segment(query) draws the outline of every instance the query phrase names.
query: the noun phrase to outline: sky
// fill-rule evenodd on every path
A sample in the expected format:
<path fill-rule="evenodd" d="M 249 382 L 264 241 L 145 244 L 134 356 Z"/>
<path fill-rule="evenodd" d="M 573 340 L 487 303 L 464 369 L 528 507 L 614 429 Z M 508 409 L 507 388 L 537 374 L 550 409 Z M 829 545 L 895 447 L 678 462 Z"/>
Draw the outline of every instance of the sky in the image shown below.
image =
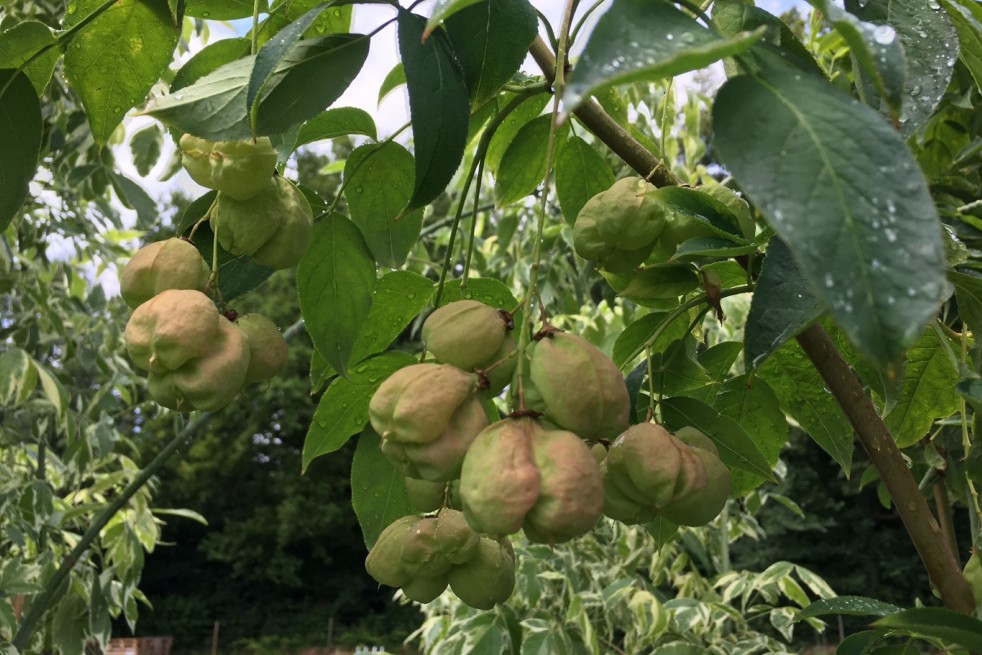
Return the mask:
<path fill-rule="evenodd" d="M 385 138 L 409 120 L 408 98 L 404 86 L 392 92 L 378 105 L 377 100 L 378 91 L 385 77 L 398 60 L 396 28 L 392 24 L 372 39 L 369 57 L 359 75 L 333 107 L 353 106 L 363 109 L 375 118 L 380 138 Z M 127 136 L 123 144 L 114 150 L 120 171 L 140 183 L 157 202 L 163 204 L 174 191 L 181 190 L 194 197 L 207 191 L 196 184 L 182 171 L 166 182 L 159 179 L 175 146 L 167 136 L 159 164 L 145 177 L 139 175 L 133 166 L 128 141 L 132 135 L 154 121 L 148 117 L 129 116 L 123 121 Z M 393 16 L 393 10 L 387 6 L 369 4 L 354 6 L 352 32 L 366 34 Z M 244 35 L 251 26 L 251 18 L 228 22 L 209 21 L 210 41 Z M 802 0 L 757 0 L 757 6 L 777 15 L 793 6 L 807 11 L 808 4 Z M 564 0 L 533 0 L 533 4 L 555 25 L 559 23 Z M 118 293 L 117 271 L 113 267 L 101 272 L 94 267 L 89 272 L 98 279 L 108 294 Z M 71 256 L 70 244 L 55 240 L 48 252 L 53 256 Z M 199 38 L 190 43 L 190 51 L 181 57 L 181 64 L 205 46 Z M 602 7 L 588 19 L 582 34 L 587 35 L 606 8 Z M 527 74 L 540 74 L 539 70 L 529 56 L 522 68 Z M 130 226 L 136 222 L 134 213 L 121 207 L 125 219 Z M 429 1 L 420 5 L 417 12 L 429 15 L 433 2 Z M 586 39 L 582 37 L 578 40 L 581 48 Z M 571 54 L 575 58 L 578 50 L 575 46 Z M 133 240 L 133 248 L 139 247 L 138 240 Z M 588 7 L 591 3 L 583 2 L 582 7 Z M 721 68 L 718 77 L 723 80 Z"/>

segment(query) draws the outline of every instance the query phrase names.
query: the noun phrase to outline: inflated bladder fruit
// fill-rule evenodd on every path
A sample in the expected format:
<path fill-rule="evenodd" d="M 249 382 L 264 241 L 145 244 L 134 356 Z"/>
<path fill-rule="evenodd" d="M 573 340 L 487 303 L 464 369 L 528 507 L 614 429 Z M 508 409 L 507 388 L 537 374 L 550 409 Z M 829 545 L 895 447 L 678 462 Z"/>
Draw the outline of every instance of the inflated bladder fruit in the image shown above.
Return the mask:
<path fill-rule="evenodd" d="M 659 516 L 681 525 L 697 526 L 706 524 L 718 515 L 725 503 L 730 491 L 730 473 L 719 459 L 713 440 L 691 427 L 681 431 L 687 442 L 657 424 L 648 423 L 632 426 L 613 442 L 602 465 L 604 477 L 604 513 L 609 517 L 629 524 L 646 523 Z"/>
<path fill-rule="evenodd" d="M 590 198 L 583 206 L 576 218 L 573 229 L 574 250 L 583 258 L 597 262 L 606 269 L 615 272 L 627 272 L 637 267 L 647 258 L 664 228 L 668 211 L 664 204 L 648 194 L 656 189 L 653 185 L 637 177 L 629 177 L 617 181 L 608 189 Z"/>
<path fill-rule="evenodd" d="M 458 477 L 465 452 L 479 432 L 489 423 L 477 393 L 477 376 L 450 365 L 426 363 L 409 366 L 395 372 L 379 387 L 369 403 L 369 418 L 374 428 L 382 437 L 382 450 L 392 460 L 401 466 L 405 475 L 421 478 L 435 482 L 448 481 Z"/>
<path fill-rule="evenodd" d="M 220 408 L 232 401 L 244 384 L 250 360 L 249 346 L 245 336 L 220 314 L 211 300 L 201 292 L 190 290 L 167 290 L 139 306 L 134 312 L 127 324 L 124 335 L 129 355 L 137 367 L 148 371 L 148 391 L 160 405 L 181 411 L 197 409 L 212 411 Z"/>
<path fill-rule="evenodd" d="M 496 604 L 505 602 L 511 594 L 515 585 L 514 553 L 507 541 L 482 537 L 476 555 L 464 564 L 454 567 L 450 572 L 448 577 L 451 590 L 466 604 L 476 609 L 489 610 Z"/>
<path fill-rule="evenodd" d="M 249 255 L 256 263 L 278 269 L 290 268 L 298 263 L 308 246 L 313 228 L 312 211 L 308 202 L 301 192 L 289 181 L 279 176 L 275 176 L 266 182 L 259 193 L 244 202 L 223 194 L 219 194 L 211 220 L 212 230 L 216 233 L 221 246 L 232 255 Z"/>
<path fill-rule="evenodd" d="M 544 336 L 530 346 L 529 378 L 535 392 L 525 394 L 526 406 L 544 414 L 546 418 L 561 427 L 591 441 L 612 438 L 627 428 L 629 422 L 630 400 L 624 379 L 616 365 L 600 350 L 579 336 L 550 329 Z"/>
<path fill-rule="evenodd" d="M 217 190 L 228 197 L 238 200 L 247 200 L 260 192 L 272 177 L 277 161 L 277 155 L 268 137 L 261 137 L 254 140 L 212 142 L 185 133 L 179 143 L 182 153 L 182 164 L 192 179 L 204 187 Z"/>
<path fill-rule="evenodd" d="M 171 289 L 204 291 L 210 276 L 210 268 L 193 244 L 180 238 L 172 238 L 146 245 L 138 250 L 123 269 L 120 282 L 120 292 L 123 299 L 131 308 L 135 308 L 165 290 Z"/>
<path fill-rule="evenodd" d="M 524 529 L 530 540 L 545 543 L 558 543 L 589 532 L 598 519 L 603 509 L 603 482 L 599 466 L 586 443 L 576 435 L 563 430 L 546 430 L 538 422 L 528 418 L 502 420 L 488 427 L 473 442 L 465 457 L 460 480 L 460 492 L 465 518 L 476 531 L 493 535 L 505 535 Z"/>
<path fill-rule="evenodd" d="M 415 511 L 421 513 L 433 512 L 441 508 L 448 493 L 447 484 L 443 482 L 433 482 L 406 476 L 404 480 L 410 507 Z"/>
<path fill-rule="evenodd" d="M 437 309 L 427 318 L 422 327 L 422 337 L 427 348 L 440 363 L 449 364 L 468 371 L 488 371 L 487 378 L 488 389 L 493 396 L 499 394 L 512 378 L 517 360 L 514 354 L 517 349 L 514 339 L 509 334 L 512 326 L 510 316 L 490 306 L 475 300 L 462 300 L 449 303 Z"/>
<path fill-rule="evenodd" d="M 482 538 L 470 528 L 459 511 L 444 508 L 434 517 L 403 517 L 389 525 L 381 534 L 366 558 L 366 571 L 381 584 L 400 588 L 407 597 L 421 603 L 430 602 L 445 590 L 456 569 L 479 556 Z"/>
<path fill-rule="evenodd" d="M 240 330 L 247 340 L 250 352 L 250 362 L 246 377 L 247 384 L 271 379 L 283 371 L 287 364 L 288 358 L 288 348 L 285 340 L 275 323 L 259 313 L 251 313 L 238 316 L 232 324 Z"/>

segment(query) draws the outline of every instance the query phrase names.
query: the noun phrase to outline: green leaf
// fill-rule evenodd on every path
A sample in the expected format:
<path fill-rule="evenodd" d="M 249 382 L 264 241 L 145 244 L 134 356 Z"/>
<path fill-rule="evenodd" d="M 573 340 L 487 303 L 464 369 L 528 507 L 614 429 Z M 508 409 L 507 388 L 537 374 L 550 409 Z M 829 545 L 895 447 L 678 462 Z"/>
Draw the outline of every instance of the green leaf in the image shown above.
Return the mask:
<path fill-rule="evenodd" d="M 662 517 L 659 517 L 644 525 L 645 530 L 654 538 L 656 547 L 659 548 L 672 541 L 678 532 L 679 526 Z"/>
<path fill-rule="evenodd" d="M 904 50 L 906 62 L 906 76 L 904 84 L 901 114 L 899 118 L 901 132 L 905 137 L 912 134 L 925 123 L 941 99 L 950 81 L 958 53 L 958 39 L 950 18 L 937 2 L 932 3 L 921 0 L 846 0 L 846 10 L 862 19 L 893 30 Z"/>
<path fill-rule="evenodd" d="M 719 390 L 712 405 L 720 414 L 737 422 L 752 439 L 765 458 L 771 469 L 777 464 L 780 452 L 788 440 L 788 424 L 780 406 L 780 402 L 771 387 L 763 379 L 751 379 L 746 374 L 724 381 Z M 762 483 L 764 479 L 744 471 L 732 471 L 732 496 L 739 497 Z"/>
<path fill-rule="evenodd" d="M 727 238 L 717 237 L 698 237 L 687 240 L 678 246 L 675 252 L 674 261 L 691 261 L 707 257 L 729 257 L 744 256 L 756 251 L 756 246 L 752 244 L 735 244 L 731 237 Z"/>
<path fill-rule="evenodd" d="M 377 104 L 381 105 L 382 101 L 393 91 L 397 88 L 406 84 L 406 80 L 405 69 L 400 61 L 393 67 L 383 80 L 379 90 Z"/>
<path fill-rule="evenodd" d="M 302 314 L 308 331 L 315 346 L 328 363 L 344 376 L 348 377 L 347 364 L 355 342 L 370 311 L 375 283 L 375 263 L 360 231 L 351 221 L 339 214 L 331 214 L 315 227 L 311 243 L 297 270 L 297 284 Z"/>
<path fill-rule="evenodd" d="M 520 200 L 531 193 L 542 183 L 546 170 L 547 147 L 552 124 L 552 115 L 545 115 L 536 118 L 524 125 L 509 146 L 495 175 L 495 205 L 501 207 Z M 569 128 L 568 122 L 556 131 L 556 146 L 560 145 Z"/>
<path fill-rule="evenodd" d="M 745 57 L 757 60 L 759 64 L 768 64 L 773 58 L 764 58 L 773 51 L 777 52 L 783 65 L 790 64 L 805 72 L 824 77 L 823 71 L 819 68 L 811 54 L 786 24 L 779 18 L 742 0 L 716 0 L 713 4 L 712 22 L 724 37 L 733 37 L 742 32 L 752 31 L 762 26 L 766 28 L 765 36 L 746 53 Z"/>
<path fill-rule="evenodd" d="M 271 6 L 271 13 L 261 25 L 259 29 L 259 42 L 260 46 L 264 45 L 280 32 L 285 27 L 311 9 L 322 3 L 322 0 L 279 0 Z M 345 0 L 341 0 L 329 9 L 320 13 L 313 23 L 303 34 L 303 38 L 314 38 L 328 34 L 339 34 L 351 32 L 351 25 L 353 13 L 353 6 Z"/>
<path fill-rule="evenodd" d="M 673 212 L 684 217 L 698 221 L 719 236 L 727 239 L 735 243 L 748 243 L 741 235 L 741 231 L 738 219 L 734 213 L 721 202 L 708 194 L 698 190 L 684 187 L 662 187 L 647 194 L 668 206 Z"/>
<path fill-rule="evenodd" d="M 336 377 L 322 397 L 315 412 L 304 443 L 302 458 L 303 471 L 316 458 L 339 449 L 355 434 L 362 431 L 369 419 L 368 410 L 370 399 L 382 382 L 395 371 L 416 361 L 412 356 L 402 352 L 389 352 L 363 361 L 352 369 L 348 378 Z"/>
<path fill-rule="evenodd" d="M 371 549 L 383 530 L 396 519 L 413 513 L 408 497 L 403 476 L 393 463 L 382 453 L 380 446 L 381 439 L 374 430 L 366 429 L 359 438 L 352 465 L 351 483 L 352 493 L 352 504 L 362 531 L 366 547 Z"/>
<path fill-rule="evenodd" d="M 397 268 L 403 265 L 419 236 L 423 218 L 422 209 L 401 215 L 412 195 L 414 187 L 414 159 L 407 149 L 392 141 L 381 144 L 360 146 L 350 154 L 344 167 L 345 195 L 351 218 L 361 231 L 374 259 L 384 267 Z"/>
<path fill-rule="evenodd" d="M 247 87 L 246 104 L 249 112 L 255 111 L 260 93 L 282 61 L 307 30 L 325 9 L 328 4 L 320 3 L 277 32 L 276 36 L 267 42 L 259 51 L 256 56 Z"/>
<path fill-rule="evenodd" d="M 70 592 L 57 603 L 53 610 L 51 629 L 55 648 L 64 655 L 83 655 L 88 624 L 88 605 L 80 596 Z"/>
<path fill-rule="evenodd" d="M 162 132 L 157 124 L 152 124 L 136 132 L 130 140 L 130 149 L 136 171 L 145 178 L 160 159 L 163 142 Z"/>
<path fill-rule="evenodd" d="M 444 292 L 439 303 L 439 307 L 451 302 L 464 299 L 477 300 L 492 307 L 510 312 L 516 311 L 513 316 L 516 326 L 521 323 L 521 312 L 517 312 L 518 302 L 509 287 L 497 279 L 491 278 L 470 278 L 468 282 L 466 289 L 461 293 L 461 279 L 448 280 L 444 287 Z"/>
<path fill-rule="evenodd" d="M 720 382 L 724 380 L 743 349 L 742 343 L 735 341 L 723 341 L 697 354 L 697 359 L 699 363 L 710 375 L 713 380 Z"/>
<path fill-rule="evenodd" d="M 0 33 L 0 69 L 7 68 L 16 69 L 46 46 L 54 45 L 57 41 L 50 28 L 39 21 L 28 20 L 16 24 L 12 27 Z M 50 80 L 60 55 L 58 47 L 52 47 L 34 61 L 23 71 L 30 80 L 36 92 L 40 97 Z"/>
<path fill-rule="evenodd" d="M 858 596 L 839 596 L 834 598 L 817 600 L 800 611 L 798 615 L 799 621 L 806 618 L 832 615 L 862 615 L 885 616 L 901 611 L 900 607 L 889 603 L 870 598 Z"/>
<path fill-rule="evenodd" d="M 958 397 L 952 385 L 959 377 L 957 366 L 949 357 L 952 347 L 950 343 L 943 343 L 936 331 L 929 328 L 907 352 L 904 383 L 899 397 L 891 412 L 884 419 L 899 447 L 904 448 L 914 444 L 929 433 L 935 420 L 946 418 L 958 411 L 959 405 Z"/>
<path fill-rule="evenodd" d="M 40 102 L 32 84 L 24 74 L 6 70 L 0 70 L 0 125 L 0 232 L 4 231 L 18 211 L 29 192 L 29 185 L 37 168 L 43 130 Z"/>
<path fill-rule="evenodd" d="M 663 352 L 653 352 L 650 380 L 656 394 L 661 396 L 684 395 L 696 397 L 699 391 L 708 389 L 713 381 L 709 374 L 697 362 L 694 355 L 695 341 L 691 337 L 671 343 Z"/>
<path fill-rule="evenodd" d="M 787 341 L 797 335 L 822 314 L 823 310 L 807 285 L 784 242 L 776 236 L 769 241 L 765 260 L 753 296 L 745 330 L 746 361 L 754 368 L 760 366 L 766 358 Z"/>
<path fill-rule="evenodd" d="M 962 646 L 972 651 L 982 650 L 982 622 L 974 618 L 942 608 L 929 607 L 904 610 L 887 616 L 874 622 L 872 627 L 899 630 L 915 635 L 937 638 L 947 643 Z"/>
<path fill-rule="evenodd" d="M 433 10 L 430 17 L 425 26 L 424 39 L 445 19 L 462 10 L 482 0 L 436 0 Z"/>
<path fill-rule="evenodd" d="M 4 406 L 15 406 L 24 403 L 31 395 L 37 386 L 38 378 L 38 373 L 32 359 L 24 350 L 15 347 L 0 353 L 0 403 Z"/>
<path fill-rule="evenodd" d="M 217 20 L 227 20 L 251 17 L 253 13 L 253 0 L 186 0 L 185 11 L 187 16 Z M 268 5 L 267 0 L 258 0 L 260 12 L 264 13 L 268 11 Z"/>
<path fill-rule="evenodd" d="M 633 276 L 627 286 L 618 291 L 618 295 L 641 304 L 652 300 L 675 299 L 699 287 L 700 283 L 699 277 L 690 266 L 669 264 L 650 266 L 645 268 Z"/>
<path fill-rule="evenodd" d="M 245 38 L 229 38 L 210 43 L 188 60 L 176 73 L 170 87 L 171 93 L 187 87 L 221 67 L 237 60 L 248 56 L 250 52 L 250 40 Z"/>
<path fill-rule="evenodd" d="M 611 85 L 661 79 L 705 67 L 717 60 L 743 52 L 764 35 L 764 28 L 722 39 L 670 3 L 650 0 L 616 0 L 611 8 L 603 14 L 592 32 L 572 73 L 564 97 L 567 107 L 575 107 L 587 97 Z"/>
<path fill-rule="evenodd" d="M 878 631 L 861 631 L 848 636 L 839 644 L 836 650 L 836 655 L 867 655 L 874 644 L 886 638 L 886 633 Z"/>
<path fill-rule="evenodd" d="M 924 324 L 935 314 L 944 290 L 944 259 L 938 217 L 924 179 L 905 144 L 881 116 L 822 81 L 781 73 L 765 79 L 742 76 L 729 80 L 719 92 L 714 108 L 715 142 L 725 165 L 791 250 L 797 265 L 820 301 L 830 307 L 833 316 L 862 354 L 881 366 L 892 362 L 916 339 Z"/>
<path fill-rule="evenodd" d="M 972 75 L 977 86 L 982 87 L 982 5 L 972 0 L 940 0 L 948 12 L 958 36 L 961 59 Z"/>
<path fill-rule="evenodd" d="M 353 348 L 352 361 L 357 362 L 388 347 L 429 303 L 435 291 L 435 282 L 410 271 L 392 271 L 384 275 L 377 283 L 370 312 Z"/>
<path fill-rule="evenodd" d="M 899 118 L 905 75 L 905 63 L 904 50 L 892 27 L 885 25 L 878 26 L 861 20 L 827 0 L 809 0 L 814 7 L 822 12 L 848 44 L 852 55 L 859 62 L 863 72 L 871 78 L 880 96 L 885 97 L 891 116 L 895 119 Z"/>
<path fill-rule="evenodd" d="M 954 286 L 960 316 L 968 325 L 974 334 L 982 334 L 982 277 L 949 269 L 947 273 L 948 279 Z"/>
<path fill-rule="evenodd" d="M 564 218 L 569 225 L 573 225 L 577 216 L 582 208 L 590 198 L 613 185 L 615 178 L 609 166 L 600 154 L 584 140 L 578 136 L 571 135 L 558 150 L 554 171 L 556 192 Z"/>
<path fill-rule="evenodd" d="M 256 135 L 278 135 L 319 114 L 339 97 L 361 69 L 368 52 L 369 39 L 361 35 L 330 35 L 297 42 L 279 64 L 260 94 L 256 123 Z M 145 113 L 177 129 L 211 140 L 234 140 L 250 138 L 252 134 L 246 102 L 247 87 L 255 60 L 255 56 L 248 56 L 224 65 L 177 92 L 151 101 Z"/>
<path fill-rule="evenodd" d="M 368 136 L 373 140 L 377 140 L 376 126 L 371 116 L 362 109 L 351 107 L 342 107 L 328 110 L 306 122 L 300 129 L 296 144 L 297 148 L 313 142 L 352 134 Z"/>
<path fill-rule="evenodd" d="M 159 220 L 159 211 L 156 203 L 140 185 L 128 177 L 110 169 L 107 174 L 120 201 L 125 207 L 135 210 L 137 217 L 137 229 L 149 229 L 155 226 Z"/>
<path fill-rule="evenodd" d="M 401 9 L 397 18 L 399 50 L 406 74 L 416 162 L 415 189 L 407 210 L 423 207 L 434 199 L 445 189 L 460 164 L 466 144 L 469 119 L 468 97 L 462 74 L 446 34 L 438 31 L 424 41 L 424 19 Z"/>
<path fill-rule="evenodd" d="M 495 96 L 502 86 L 507 83 L 518 70 L 528 54 L 528 49 L 537 34 L 537 18 L 535 10 L 527 0 L 483 0 L 465 8 L 446 19 L 445 27 L 458 60 L 461 65 L 472 104 L 476 106 Z"/>
<path fill-rule="evenodd" d="M 721 461 L 731 468 L 736 468 L 772 481 L 774 477 L 767 459 L 756 444 L 738 423 L 707 405 L 693 398 L 680 396 L 661 400 L 660 406 L 664 423 L 674 431 L 686 426 L 693 426 L 711 438 L 718 448 Z"/>
<path fill-rule="evenodd" d="M 153 84 L 157 82 L 171 60 L 180 35 L 164 3 L 146 0 L 117 3 L 96 18 L 73 37 L 65 52 L 64 70 L 71 87 L 80 97 L 89 119 L 94 139 L 99 146 L 106 144 L 128 110 L 144 101 Z M 71 28 L 102 4 L 104 0 L 78 0 L 75 12 L 66 14 L 64 28 Z"/>
<path fill-rule="evenodd" d="M 506 152 L 521 129 L 532 120 L 538 116 L 549 100 L 548 96 L 544 94 L 537 94 L 524 101 L 502 121 L 489 142 L 485 161 L 486 169 L 496 176 Z"/>
<path fill-rule="evenodd" d="M 853 431 L 848 420 L 835 400 L 827 390 L 821 378 L 796 342 L 788 342 L 772 354 L 758 370 L 757 376 L 768 383 L 779 399 L 783 410 L 797 421 L 804 431 L 848 473 L 853 453 Z"/>
<path fill-rule="evenodd" d="M 643 351 L 646 346 L 657 352 L 665 350 L 671 343 L 684 337 L 687 333 L 689 322 L 689 315 L 682 314 L 663 327 L 663 323 L 669 316 L 669 312 L 656 312 L 644 316 L 627 326 L 618 336 L 614 345 L 612 359 L 617 366 L 622 369 L 629 364 Z"/>
<path fill-rule="evenodd" d="M 257 287 L 272 275 L 274 269 L 254 263 L 248 256 L 233 256 L 219 245 L 218 250 L 218 269 L 219 291 L 223 300 L 228 302 Z M 194 201 L 187 207 L 178 224 L 177 233 L 188 237 L 192 228 L 208 212 L 218 192 L 212 191 Z M 205 260 L 211 266 L 213 254 L 214 240 L 209 221 L 200 224 L 195 234 L 193 243 Z"/>

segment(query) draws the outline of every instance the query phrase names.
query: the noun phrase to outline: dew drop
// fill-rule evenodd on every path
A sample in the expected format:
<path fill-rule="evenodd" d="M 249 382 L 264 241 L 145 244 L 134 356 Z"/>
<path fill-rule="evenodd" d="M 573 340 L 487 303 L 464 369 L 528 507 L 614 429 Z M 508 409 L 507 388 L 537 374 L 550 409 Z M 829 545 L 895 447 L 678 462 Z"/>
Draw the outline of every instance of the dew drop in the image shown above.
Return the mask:
<path fill-rule="evenodd" d="M 666 36 L 666 39 L 670 41 L 674 39 L 674 35 L 672 33 L 668 33 Z"/>
<path fill-rule="evenodd" d="M 892 43 L 896 37 L 896 32 L 890 25 L 880 25 L 873 31 L 873 37 L 876 42 L 882 45 L 886 45 Z"/>

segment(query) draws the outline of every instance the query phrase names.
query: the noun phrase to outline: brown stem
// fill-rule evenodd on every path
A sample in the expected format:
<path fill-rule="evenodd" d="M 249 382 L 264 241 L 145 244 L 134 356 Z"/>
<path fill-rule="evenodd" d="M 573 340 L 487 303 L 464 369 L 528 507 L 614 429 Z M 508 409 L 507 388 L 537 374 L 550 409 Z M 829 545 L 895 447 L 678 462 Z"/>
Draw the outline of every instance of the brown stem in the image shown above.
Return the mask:
<path fill-rule="evenodd" d="M 973 614 L 975 607 L 973 596 L 947 540 L 929 508 L 889 431 L 857 378 L 822 328 L 816 325 L 807 329 L 796 338 L 844 411 L 885 485 L 932 582 L 946 607 L 965 614 Z M 657 186 L 679 185 L 678 180 L 660 164 L 659 160 L 610 117 L 594 100 L 583 103 L 574 113 L 592 132 L 640 175 L 645 176 L 658 169 L 650 179 Z M 543 39 L 537 38 L 530 47 L 530 52 L 550 83 L 555 75 L 555 59 Z"/>
<path fill-rule="evenodd" d="M 960 562 L 958 555 L 959 551 L 956 538 L 950 501 L 943 480 L 939 480 L 933 486 L 933 492 L 935 504 L 935 509 L 942 532 L 947 540 L 950 548 L 956 559 Z"/>
<path fill-rule="evenodd" d="M 610 117 L 594 99 L 587 99 L 573 112 L 593 134 L 610 147 L 632 168 L 656 186 L 678 186 L 681 181 L 642 145 L 624 128 Z M 549 47 L 541 37 L 537 37 L 530 47 L 530 53 L 550 83 L 554 80 L 556 71 L 556 60 Z M 613 148 L 613 143 L 619 144 L 617 148 Z"/>
<path fill-rule="evenodd" d="M 844 411 L 885 485 L 933 584 L 937 588 L 946 607 L 967 614 L 974 614 L 975 604 L 971 591 L 939 525 L 931 513 L 925 498 L 904 461 L 894 439 L 855 375 L 843 359 L 826 333 L 819 326 L 812 326 L 797 337 L 799 343 Z"/>

